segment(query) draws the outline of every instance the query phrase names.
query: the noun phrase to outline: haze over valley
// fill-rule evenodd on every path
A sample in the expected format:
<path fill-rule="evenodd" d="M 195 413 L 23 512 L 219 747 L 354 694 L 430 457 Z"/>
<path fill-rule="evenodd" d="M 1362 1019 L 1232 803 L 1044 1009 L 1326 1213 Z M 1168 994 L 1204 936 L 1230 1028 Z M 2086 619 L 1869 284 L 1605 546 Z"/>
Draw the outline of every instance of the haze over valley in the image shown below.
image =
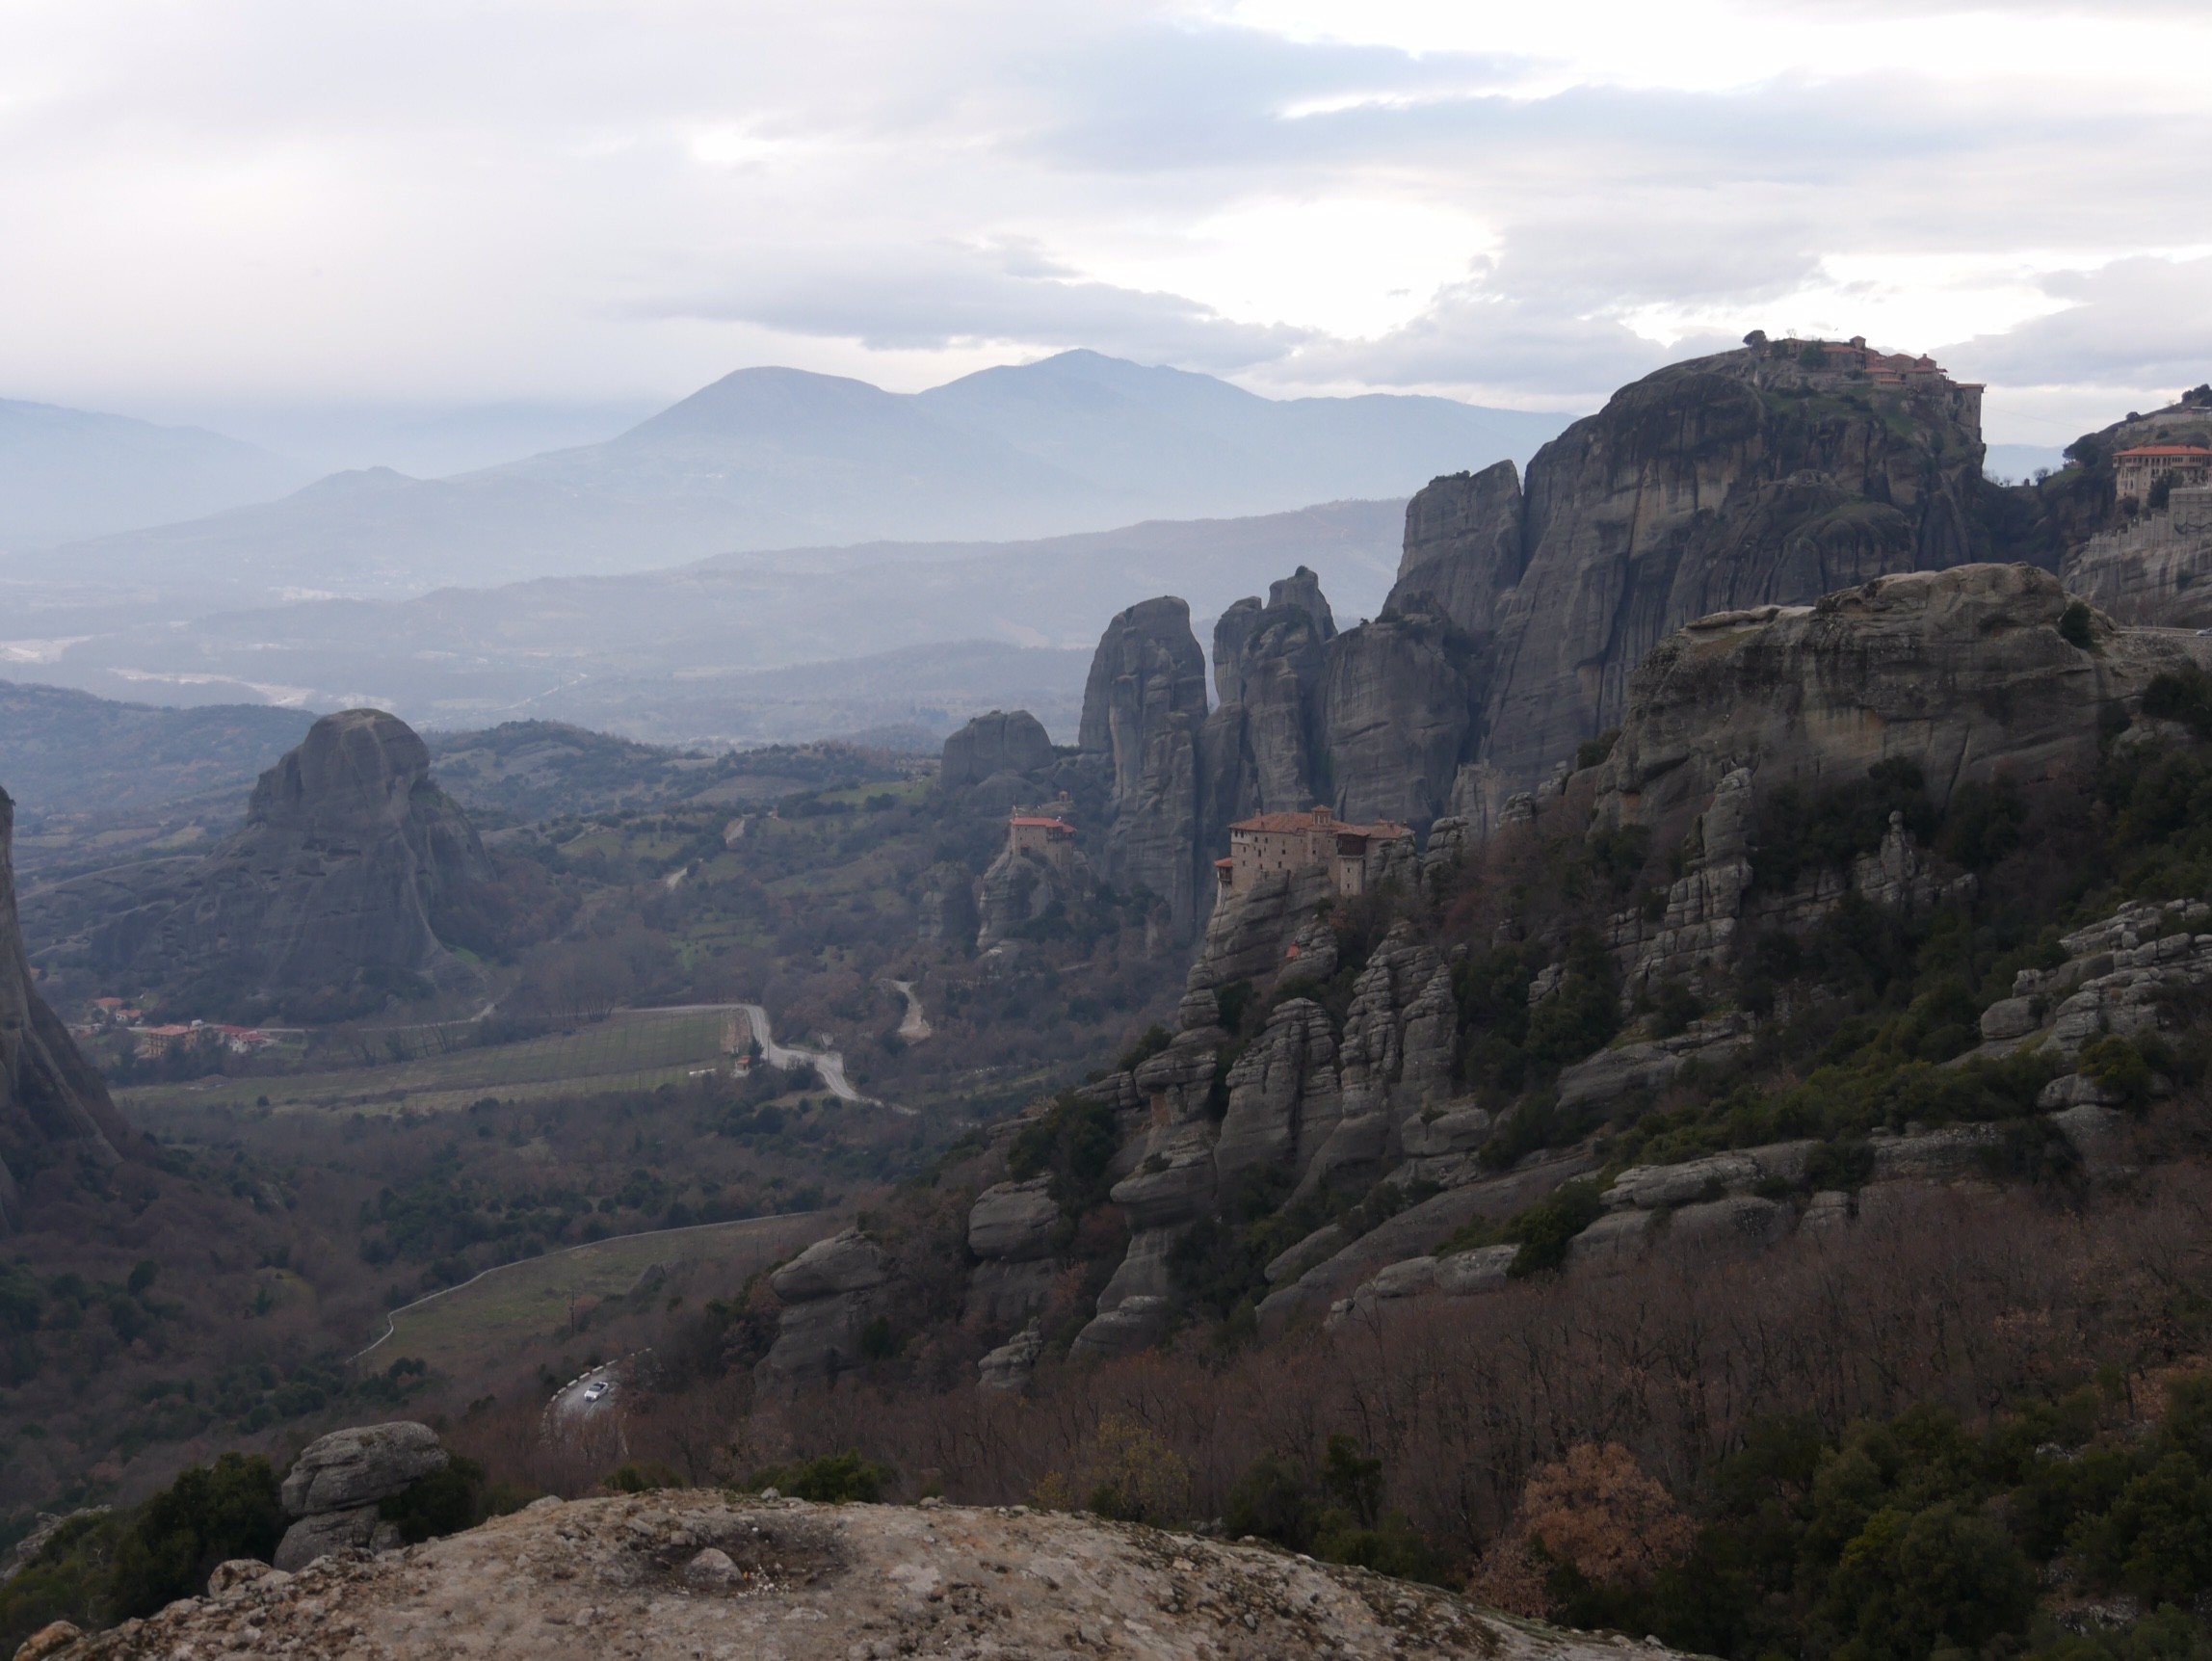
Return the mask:
<path fill-rule="evenodd" d="M 381 9 L 0 4 L 0 1654 L 15 1661 L 963 1655 L 1623 1661 L 2206 1661 L 2212 1646 L 2212 256 L 2190 239 L 2212 133 L 2201 8 L 1716 1 L 1543 9 L 1268 0 Z"/>

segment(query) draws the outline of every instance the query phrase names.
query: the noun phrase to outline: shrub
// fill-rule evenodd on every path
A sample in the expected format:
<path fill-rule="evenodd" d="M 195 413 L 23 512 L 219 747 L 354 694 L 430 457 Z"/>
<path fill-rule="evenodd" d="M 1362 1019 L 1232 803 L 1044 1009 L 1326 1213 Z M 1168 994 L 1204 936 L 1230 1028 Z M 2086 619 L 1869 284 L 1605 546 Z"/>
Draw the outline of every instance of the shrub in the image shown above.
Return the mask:
<path fill-rule="evenodd" d="M 1563 1184 L 1553 1195 L 1518 1215 L 1507 1226 L 1506 1238 L 1520 1245 L 1510 1273 L 1516 1278 L 1558 1267 L 1564 1260 L 1569 1242 L 1602 1213 L 1597 1182 L 1586 1178 Z"/>
<path fill-rule="evenodd" d="M 2065 609 L 2057 625 L 2057 632 L 2070 645 L 2078 649 L 2089 650 L 2094 646 L 2093 623 L 2093 613 L 2086 603 L 2073 599 Z"/>
<path fill-rule="evenodd" d="M 878 1502 L 885 1486 L 896 1478 L 892 1468 L 866 1461 L 855 1451 L 840 1454 L 824 1456 L 798 1465 L 767 1467 L 755 1472 L 746 1487 L 753 1492 L 772 1486 L 786 1495 L 819 1503 Z"/>
<path fill-rule="evenodd" d="M 484 1518 L 480 1504 L 487 1481 L 484 1468 L 472 1460 L 454 1456 L 442 1469 L 419 1479 L 399 1494 L 386 1498 L 379 1504 L 379 1516 L 396 1526 L 403 1540 L 411 1544 L 466 1530 Z"/>

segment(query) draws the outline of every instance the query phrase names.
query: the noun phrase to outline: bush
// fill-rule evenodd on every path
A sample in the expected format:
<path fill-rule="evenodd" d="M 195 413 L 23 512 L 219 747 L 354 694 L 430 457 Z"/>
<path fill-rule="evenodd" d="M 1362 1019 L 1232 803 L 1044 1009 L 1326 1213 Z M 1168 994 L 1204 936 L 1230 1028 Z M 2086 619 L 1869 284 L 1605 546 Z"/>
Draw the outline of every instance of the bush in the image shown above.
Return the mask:
<path fill-rule="evenodd" d="M 746 1487 L 753 1492 L 772 1487 L 785 1495 L 819 1503 L 878 1502 L 885 1486 L 896 1478 L 892 1468 L 868 1462 L 854 1450 L 839 1454 L 823 1456 L 801 1464 L 767 1467 L 754 1473 Z"/>
<path fill-rule="evenodd" d="M 405 1542 L 413 1543 L 461 1532 L 483 1520 L 481 1502 L 486 1487 L 486 1470 L 473 1460 L 454 1456 L 442 1469 L 421 1478 L 401 1492 L 379 1502 L 379 1516 L 396 1527 Z"/>
<path fill-rule="evenodd" d="M 1602 1213 L 1597 1182 L 1586 1178 L 1563 1184 L 1553 1195 L 1518 1215 L 1507 1226 L 1506 1238 L 1520 1245 L 1510 1272 L 1515 1278 L 1557 1267 L 1564 1261 L 1569 1242 Z"/>
<path fill-rule="evenodd" d="M 2094 615 L 2086 603 L 2075 599 L 2066 607 L 2057 625 L 2057 632 L 2070 645 L 2078 649 L 2089 650 L 2094 646 L 2093 624 Z"/>

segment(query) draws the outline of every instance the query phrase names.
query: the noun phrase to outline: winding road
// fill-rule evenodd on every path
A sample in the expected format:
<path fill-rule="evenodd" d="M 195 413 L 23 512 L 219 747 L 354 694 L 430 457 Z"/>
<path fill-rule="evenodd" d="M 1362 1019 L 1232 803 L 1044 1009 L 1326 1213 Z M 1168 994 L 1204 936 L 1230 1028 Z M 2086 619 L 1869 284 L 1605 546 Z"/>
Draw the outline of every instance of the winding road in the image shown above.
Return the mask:
<path fill-rule="evenodd" d="M 813 1050 L 781 1045 L 774 1041 L 769 1015 L 764 1007 L 757 1004 L 734 1005 L 748 1015 L 755 1041 L 761 1045 L 762 1057 L 768 1064 L 786 1070 L 804 1066 L 813 1068 L 833 1095 L 842 1100 L 855 1103 L 872 1103 L 872 1099 L 859 1094 L 846 1077 L 841 1053 L 831 1050 Z"/>

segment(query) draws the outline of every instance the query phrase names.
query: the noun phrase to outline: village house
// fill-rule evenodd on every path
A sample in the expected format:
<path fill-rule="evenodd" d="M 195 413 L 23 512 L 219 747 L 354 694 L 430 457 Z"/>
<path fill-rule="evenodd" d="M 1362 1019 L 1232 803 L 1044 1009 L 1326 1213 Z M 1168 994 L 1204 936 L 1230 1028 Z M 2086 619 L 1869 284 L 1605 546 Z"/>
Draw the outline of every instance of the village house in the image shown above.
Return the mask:
<path fill-rule="evenodd" d="M 1230 856 L 1215 862 L 1222 896 L 1246 894 L 1263 876 L 1316 867 L 1325 868 L 1336 892 L 1349 896 L 1364 892 L 1365 859 L 1370 847 L 1411 836 L 1410 828 L 1388 820 L 1368 825 L 1338 821 L 1329 807 L 1318 805 L 1306 812 L 1280 812 L 1258 815 L 1230 825 Z"/>
<path fill-rule="evenodd" d="M 2169 488 L 2189 488 L 2212 482 L 2212 449 L 2190 445 L 2144 445 L 2116 453 L 2113 459 L 2117 497 L 2147 506 L 2151 488 L 2163 480 L 2169 482 Z"/>

